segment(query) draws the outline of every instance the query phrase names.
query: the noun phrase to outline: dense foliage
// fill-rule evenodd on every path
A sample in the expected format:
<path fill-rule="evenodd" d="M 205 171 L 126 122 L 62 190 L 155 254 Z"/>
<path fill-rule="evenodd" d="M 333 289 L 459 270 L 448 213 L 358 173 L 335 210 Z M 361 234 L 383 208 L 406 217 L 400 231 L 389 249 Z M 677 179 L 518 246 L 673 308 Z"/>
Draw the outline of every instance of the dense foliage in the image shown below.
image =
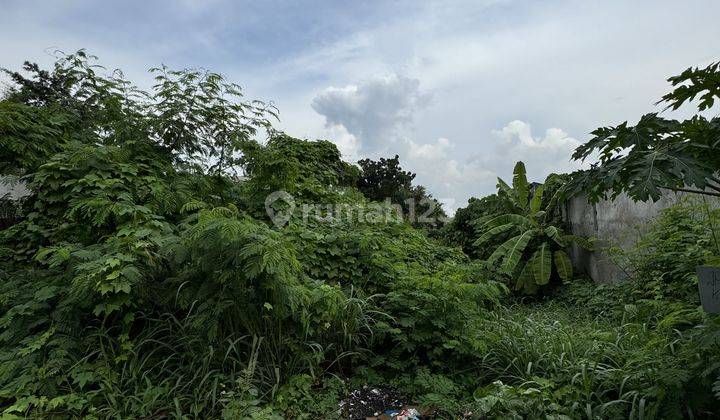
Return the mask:
<path fill-rule="evenodd" d="M 686 197 L 677 204 L 663 210 L 641 238 L 633 249 L 625 251 L 618 249 L 612 250 L 617 264 L 623 268 L 633 282 L 636 295 L 649 299 L 662 299 L 673 298 L 698 303 L 696 267 L 704 264 L 714 255 L 720 254 L 720 246 L 714 226 L 720 227 L 720 209 L 711 207 L 709 203 Z"/>
<path fill-rule="evenodd" d="M 490 268 L 497 268 L 499 272 L 509 277 L 515 290 L 520 290 L 524 293 L 535 294 L 540 286 L 545 286 L 554 278 L 561 281 L 569 281 L 573 276 L 571 260 L 565 251 L 572 241 L 589 248 L 590 242 L 579 237 L 565 233 L 559 225 L 558 208 L 558 200 L 561 190 L 557 189 L 550 200 L 543 201 L 544 184 L 531 184 L 527 181 L 525 165 L 519 161 L 515 166 L 512 187 L 498 177 L 498 197 L 506 203 L 506 211 L 484 215 L 474 221 L 479 235 L 472 245 L 479 248 L 489 247 L 491 251 L 486 261 Z"/>
<path fill-rule="evenodd" d="M 427 192 L 424 186 L 411 184 L 417 174 L 401 169 L 397 154 L 394 158 L 381 158 L 376 161 L 369 159 L 363 159 L 357 162 L 362 170 L 362 175 L 357 184 L 357 188 L 369 199 L 379 201 L 387 201 L 401 206 L 404 217 L 411 222 L 414 226 L 435 229 L 440 227 L 446 221 L 447 217 L 440 203 Z"/>
<path fill-rule="evenodd" d="M 614 127 L 601 127 L 593 132 L 594 138 L 578 148 L 572 157 L 579 161 L 599 154 L 599 162 L 589 170 L 576 174 L 574 186 L 575 191 L 588 194 L 593 200 L 610 193 L 613 197 L 625 191 L 630 197 L 644 201 L 649 199 L 658 200 L 662 189 L 689 191 L 720 197 L 720 180 L 717 172 L 720 167 L 720 116 L 708 118 L 699 113 L 691 118 L 681 121 L 662 117 L 657 113 L 650 113 L 643 116 L 635 126 L 629 126 L 626 122 Z M 689 68 L 679 75 L 667 79 L 676 89 L 662 97 L 660 102 L 675 110 L 699 96 L 698 111 L 710 110 L 720 95 L 720 61 L 703 69 Z"/>
<path fill-rule="evenodd" d="M 83 52 L 61 58 L 51 72 L 26 63 L 25 73 L 10 72 L 16 85 L 0 102 L 0 174 L 25 181 L 31 194 L 20 201 L 7 201 L 0 238 L 0 409 L 5 416 L 108 418 L 332 418 L 345 416 L 338 402 L 364 385 L 394 388 L 404 400 L 445 418 L 594 418 L 711 417 L 718 414 L 720 326 L 683 294 L 672 293 L 676 280 L 686 282 L 688 267 L 665 264 L 663 282 L 638 281 L 639 287 L 664 299 L 570 279 L 570 271 L 555 263 L 553 271 L 567 283 L 529 304 L 518 302 L 504 284 L 506 275 L 434 238 L 404 218 L 393 218 L 393 201 L 424 195 L 393 159 L 356 166 L 343 162 L 332 142 L 299 140 L 271 129 L 274 109 L 259 102 L 241 100 L 239 87 L 203 70 L 154 69 L 158 82 L 149 93 L 136 88 L 115 71 L 110 77 Z M 560 189 L 562 177 L 548 178 L 544 187 L 529 184 L 518 168 L 512 189 L 503 182 L 497 196 L 474 201 L 477 208 L 445 229 L 446 239 L 470 247 L 484 231 L 460 231 L 482 215 L 497 222 L 499 212 L 530 220 L 536 244 L 519 260 L 526 264 L 550 245 L 557 256 L 565 243 L 544 219 L 557 223 L 552 201 L 540 192 Z M 672 223 L 660 221 L 637 252 L 626 257 L 638 267 L 651 267 L 674 250 L 656 244 L 680 233 L 666 233 Z M 702 249 L 706 236 L 679 237 L 676 242 Z M 266 197 L 280 190 L 291 197 L 269 203 Z M 383 189 L 396 175 L 403 179 Z M 507 230 L 527 231 L 514 223 Z"/>

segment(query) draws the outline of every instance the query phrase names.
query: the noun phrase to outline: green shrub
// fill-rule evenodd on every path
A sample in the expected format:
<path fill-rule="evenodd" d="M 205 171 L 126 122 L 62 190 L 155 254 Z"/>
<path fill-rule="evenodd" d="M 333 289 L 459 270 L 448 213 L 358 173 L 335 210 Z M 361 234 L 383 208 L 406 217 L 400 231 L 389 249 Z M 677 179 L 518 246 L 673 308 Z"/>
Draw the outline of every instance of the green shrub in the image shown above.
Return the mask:
<path fill-rule="evenodd" d="M 641 318 L 623 321 L 598 322 L 586 315 L 583 307 L 563 307 L 551 304 L 531 309 L 511 308 L 497 311 L 484 326 L 488 344 L 488 356 L 480 361 L 481 383 L 489 383 L 476 393 L 480 411 L 496 415 L 537 416 L 562 414 L 571 417 L 632 418 L 681 417 L 689 411 L 701 415 L 719 403 L 710 393 L 711 383 L 708 379 L 700 380 L 704 357 L 697 344 L 694 330 L 681 332 L 672 328 L 649 329 Z"/>
<path fill-rule="evenodd" d="M 12 75 L 20 87 L 0 103 L 0 175 L 13 174 L 26 178 L 31 192 L 0 232 L 0 409 L 3 415 L 50 418 L 325 418 L 338 416 L 337 403 L 351 387 L 367 382 L 396 388 L 413 402 L 450 419 L 461 416 L 535 418 L 699 417 L 716 415 L 720 385 L 720 327 L 672 287 L 685 287 L 690 268 L 708 241 L 693 214 L 669 211 L 638 248 L 636 261 L 644 280 L 642 297 L 613 287 L 571 282 L 536 305 L 499 305 L 506 292 L 502 274 L 437 241 L 402 220 L 365 220 L 357 215 L 345 219 L 305 220 L 299 205 L 284 226 L 272 225 L 264 211 L 264 194 L 277 188 L 289 189 L 302 205 L 318 199 L 385 216 L 394 208 L 369 200 L 353 187 L 359 175 L 330 142 L 307 142 L 272 131 L 266 146 L 252 140 L 258 129 L 267 128 L 273 111 L 256 103 L 240 103 L 238 87 L 209 72 L 160 70 L 154 92 L 142 94 L 125 81 L 101 75 L 83 52 L 62 59 L 50 73 L 28 64 L 32 79 Z M 555 219 L 537 188 L 532 195 L 523 171 L 517 171 L 513 189 L 501 182 L 497 199 L 478 204 L 483 215 L 510 204 L 512 217 L 501 230 L 534 237 L 524 248 L 489 259 L 507 266 L 504 275 L 522 273 L 521 265 L 540 267 L 542 284 L 550 271 L 545 256 L 529 259 L 536 248 L 560 252 L 566 241 L 547 221 Z M 241 182 L 227 173 L 232 165 L 240 165 L 252 178 Z M 668 254 L 686 258 L 680 265 L 667 261 Z M 570 275 L 559 264 L 553 271 L 562 278 Z"/>
<path fill-rule="evenodd" d="M 712 225 L 720 226 L 720 210 L 710 210 L 708 204 L 684 200 L 684 201 L 661 211 L 659 216 L 654 220 L 635 246 L 628 250 L 614 250 L 615 259 L 631 277 L 636 294 L 640 297 L 652 299 L 678 299 L 700 304 L 697 289 L 696 267 L 704 264 L 707 258 L 718 253 Z"/>
<path fill-rule="evenodd" d="M 481 258 L 489 256 L 487 250 L 476 247 L 474 243 L 479 237 L 476 227 L 475 221 L 486 216 L 502 214 L 510 212 L 512 204 L 506 199 L 496 194 L 492 194 L 481 198 L 471 197 L 468 201 L 467 207 L 457 209 L 456 213 L 449 223 L 441 229 L 441 235 L 443 240 L 447 243 L 453 245 L 460 246 L 465 253 L 470 256 L 476 258 Z"/>
<path fill-rule="evenodd" d="M 447 372 L 463 365 L 464 361 L 484 354 L 486 347 L 480 328 L 480 323 L 486 315 L 488 309 L 495 306 L 504 290 L 501 284 L 485 280 L 486 275 L 479 265 L 456 265 L 452 264 L 432 273 L 414 272 L 410 270 L 391 285 L 383 300 L 382 309 L 393 317 L 390 321 L 377 323 L 379 347 L 389 349 L 372 360 L 376 364 L 387 364 L 391 367 L 403 371 L 425 365 Z"/>
<path fill-rule="evenodd" d="M 505 197 L 512 209 L 509 213 L 487 215 L 475 221 L 476 225 L 481 233 L 474 243 L 477 248 L 488 246 L 493 250 L 487 259 L 488 265 L 511 279 L 513 288 L 528 294 L 535 294 L 540 287 L 547 285 L 553 279 L 568 281 L 573 277 L 572 264 L 565 250 L 572 241 L 588 249 L 592 245 L 583 238 L 564 233 L 561 228 L 553 224 L 553 215 L 556 210 L 560 190 L 559 189 L 543 208 L 543 185 L 536 185 L 533 192 L 526 178 L 526 171 L 523 162 L 518 162 L 514 168 L 512 188 L 498 177 L 498 195 Z"/>

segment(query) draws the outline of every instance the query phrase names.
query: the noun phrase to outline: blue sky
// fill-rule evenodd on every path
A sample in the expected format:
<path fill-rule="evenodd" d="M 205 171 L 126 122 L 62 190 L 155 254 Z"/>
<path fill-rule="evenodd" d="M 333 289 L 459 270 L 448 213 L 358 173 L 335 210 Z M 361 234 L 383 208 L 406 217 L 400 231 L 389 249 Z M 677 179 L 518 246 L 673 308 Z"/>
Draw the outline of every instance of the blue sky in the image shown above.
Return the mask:
<path fill-rule="evenodd" d="M 47 51 L 57 48 L 70 52 L 84 47 L 108 67 L 122 69 L 128 77 L 144 87 L 151 83 L 145 69 L 164 63 L 172 67 L 205 67 L 224 74 L 244 87 L 248 97 L 274 102 L 281 111 L 278 127 L 297 137 L 326 138 L 336 142 L 347 160 L 398 154 L 406 167 L 418 173 L 417 181 L 427 186 L 434 195 L 462 207 L 469 197 L 492 193 L 496 176 L 509 177 L 515 160 L 525 160 L 531 179 L 542 180 L 549 172 L 574 170 L 580 164 L 569 161 L 570 153 L 595 127 L 634 120 L 655 108 L 653 104 L 667 89 L 666 78 L 689 66 L 702 65 L 720 59 L 719 1 L 526 1 L 494 0 L 421 2 L 417 1 L 125 1 L 121 2 L 0 0 L 0 67 L 18 68 L 25 59 L 47 64 L 53 61 Z"/>

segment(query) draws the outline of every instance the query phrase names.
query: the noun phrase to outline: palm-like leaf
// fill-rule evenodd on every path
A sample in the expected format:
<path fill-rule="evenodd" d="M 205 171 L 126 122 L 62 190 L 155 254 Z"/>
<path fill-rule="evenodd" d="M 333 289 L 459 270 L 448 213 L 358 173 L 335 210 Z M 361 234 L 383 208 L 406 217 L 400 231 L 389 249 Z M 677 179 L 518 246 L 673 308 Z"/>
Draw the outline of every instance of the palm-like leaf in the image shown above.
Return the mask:
<path fill-rule="evenodd" d="M 506 241 L 497 249 L 493 253 L 488 260 L 491 265 L 502 259 L 501 270 L 509 274 L 513 272 L 520 260 L 522 254 L 529 242 L 535 234 L 535 230 L 528 230 Z"/>
<path fill-rule="evenodd" d="M 518 214 L 503 214 L 505 215 L 496 216 L 486 222 L 483 227 L 487 229 L 490 228 L 503 225 L 510 223 L 514 224 L 519 227 L 527 229 L 535 226 L 538 224 L 533 220 L 525 216 Z"/>
<path fill-rule="evenodd" d="M 513 228 L 517 228 L 517 225 L 511 223 L 507 223 L 507 224 L 496 226 L 488 230 L 479 237 L 473 244 L 476 248 L 481 246 L 491 239 L 495 237 L 513 229 Z"/>
<path fill-rule="evenodd" d="M 572 264 L 568 255 L 563 251 L 556 251 L 554 254 L 554 262 L 558 275 L 563 281 L 567 281 L 571 279 L 573 274 Z"/>
<path fill-rule="evenodd" d="M 498 177 L 497 180 L 498 180 L 497 187 L 499 191 L 505 193 L 509 197 L 512 199 L 515 195 L 512 188 L 508 185 L 505 181 Z"/>
<path fill-rule="evenodd" d="M 476 219 L 475 220 L 471 222 L 475 229 L 486 229 L 486 224 L 491 220 L 497 217 L 497 215 L 495 214 L 489 214 Z"/>
<path fill-rule="evenodd" d="M 593 244 L 585 238 L 573 235 L 567 235 L 560 228 L 548 224 L 557 213 L 555 210 L 565 195 L 565 186 L 558 188 L 544 207 L 545 186 L 539 185 L 530 196 L 530 185 L 527 180 L 525 166 L 520 161 L 514 167 L 512 187 L 498 177 L 498 195 L 507 198 L 513 206 L 512 213 L 489 216 L 485 216 L 474 221 L 480 237 L 473 244 L 478 247 L 492 243 L 494 238 L 497 244 L 499 238 L 513 237 L 502 242 L 489 257 L 487 263 L 496 266 L 515 279 L 515 289 L 528 293 L 534 293 L 538 287 L 549 283 L 553 273 L 553 264 L 561 280 L 569 280 L 572 276 L 572 267 L 568 256 L 563 250 L 569 243 L 574 242 L 587 249 L 593 249 Z M 537 248 L 527 249 L 531 242 L 539 244 Z M 540 239 L 533 242 L 533 238 Z"/>
<path fill-rule="evenodd" d="M 530 210 L 533 214 L 541 210 L 540 209 L 542 202 L 543 192 L 544 188 L 543 185 L 539 185 L 536 189 L 534 194 L 530 202 Z"/>
<path fill-rule="evenodd" d="M 540 285 L 544 285 L 548 283 L 551 275 L 552 257 L 548 244 L 544 242 L 534 254 L 528 264 L 531 264 L 533 276 L 536 284 Z"/>
<path fill-rule="evenodd" d="M 537 289 L 534 279 L 532 265 L 528 261 L 524 266 L 519 275 L 515 284 L 515 290 L 523 290 L 528 293 L 535 293 Z"/>
<path fill-rule="evenodd" d="M 515 199 L 518 206 L 524 209 L 527 207 L 529 191 L 529 184 L 527 180 L 524 162 L 520 161 L 516 163 L 513 172 L 513 180 L 512 184 L 515 195 Z"/>
<path fill-rule="evenodd" d="M 556 243 L 560 246 L 563 247 L 567 246 L 567 244 L 562 238 L 562 236 L 560 231 L 557 227 L 553 226 L 549 226 L 544 229 L 544 233 Z"/>

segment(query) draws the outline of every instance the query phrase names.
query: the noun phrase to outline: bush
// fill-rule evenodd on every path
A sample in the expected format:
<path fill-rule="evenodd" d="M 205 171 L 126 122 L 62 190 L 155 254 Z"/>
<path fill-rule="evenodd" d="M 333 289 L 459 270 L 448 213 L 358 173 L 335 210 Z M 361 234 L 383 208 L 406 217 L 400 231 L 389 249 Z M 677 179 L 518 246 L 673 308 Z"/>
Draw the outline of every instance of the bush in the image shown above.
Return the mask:
<path fill-rule="evenodd" d="M 481 383 L 489 383 L 475 394 L 479 411 L 487 415 L 498 416 L 533 417 L 565 415 L 571 417 L 628 418 L 682 417 L 689 412 L 705 415 L 719 403 L 710 391 L 712 381 L 701 379 L 706 359 L 697 345 L 695 331 L 682 332 L 669 328 L 647 329 L 642 317 L 628 318 L 624 321 L 597 322 L 585 314 L 583 307 L 565 307 L 551 304 L 532 309 L 510 308 L 496 312 L 483 327 L 488 341 L 488 355 L 480 363 Z"/>
<path fill-rule="evenodd" d="M 638 259 L 642 275 L 663 269 L 663 299 L 638 299 L 615 289 L 572 282 L 539 305 L 500 306 L 506 288 L 484 262 L 471 260 L 458 248 L 446 246 L 402 220 L 362 220 L 358 215 L 342 219 L 306 220 L 298 207 L 283 226 L 272 225 L 264 210 L 264 195 L 277 188 L 289 189 L 301 205 L 319 199 L 384 216 L 394 209 L 367 199 L 353 185 L 359 176 L 329 141 L 307 142 L 268 129 L 272 110 L 254 102 L 240 102 L 238 87 L 209 72 L 159 70 L 157 90 L 143 94 L 121 79 L 103 77 L 83 52 L 61 59 L 52 73 L 28 64 L 33 79 L 12 75 L 20 87 L 0 103 L 0 176 L 12 173 L 26 179 L 31 192 L 0 231 L 0 410 L 6 416 L 109 418 L 332 418 L 350 387 L 369 382 L 396 389 L 440 416 L 591 417 L 713 416 L 717 408 L 720 332 L 717 323 L 666 289 L 683 280 L 688 266 L 667 265 L 664 240 L 694 257 L 707 240 L 690 216 L 672 215 L 652 231 Z M 516 204 L 538 211 L 542 200 L 531 201 L 526 181 L 514 192 Z M 252 177 L 241 181 L 227 171 L 237 164 Z M 271 137 L 265 146 L 251 139 L 266 127 Z M 555 241 L 558 231 L 532 231 Z"/>
<path fill-rule="evenodd" d="M 511 208 L 511 203 L 496 194 L 492 194 L 481 198 L 470 197 L 467 207 L 457 209 L 456 213 L 449 223 L 441 229 L 442 233 L 441 237 L 447 243 L 451 245 L 460 246 L 467 255 L 476 258 L 485 258 L 490 255 L 487 250 L 478 248 L 474 244 L 480 235 L 476 232 L 476 226 L 475 221 L 486 216 L 508 213 Z"/>
<path fill-rule="evenodd" d="M 510 213 L 489 215 L 474 221 L 481 236 L 473 243 L 477 248 L 488 247 L 493 251 L 486 260 L 489 267 L 510 278 L 513 289 L 528 294 L 535 294 L 553 280 L 560 281 L 568 281 L 573 277 L 572 264 L 565 250 L 573 242 L 589 249 L 591 245 L 586 239 L 564 233 L 559 225 L 554 224 L 554 216 L 557 212 L 557 204 L 561 191 L 557 190 L 546 206 L 543 208 L 544 185 L 531 186 L 527 181 L 525 167 L 521 161 L 515 165 L 512 188 L 498 177 L 498 195 L 504 197 L 511 205 Z"/>
<path fill-rule="evenodd" d="M 697 288 L 696 266 L 703 265 L 710 256 L 719 253 L 712 226 L 720 227 L 720 210 L 710 210 L 707 204 L 686 200 L 661 211 L 660 215 L 651 223 L 647 232 L 643 235 L 634 248 L 626 251 L 614 250 L 615 259 L 631 277 L 637 296 L 650 299 L 674 299 L 685 300 L 699 304 Z"/>

